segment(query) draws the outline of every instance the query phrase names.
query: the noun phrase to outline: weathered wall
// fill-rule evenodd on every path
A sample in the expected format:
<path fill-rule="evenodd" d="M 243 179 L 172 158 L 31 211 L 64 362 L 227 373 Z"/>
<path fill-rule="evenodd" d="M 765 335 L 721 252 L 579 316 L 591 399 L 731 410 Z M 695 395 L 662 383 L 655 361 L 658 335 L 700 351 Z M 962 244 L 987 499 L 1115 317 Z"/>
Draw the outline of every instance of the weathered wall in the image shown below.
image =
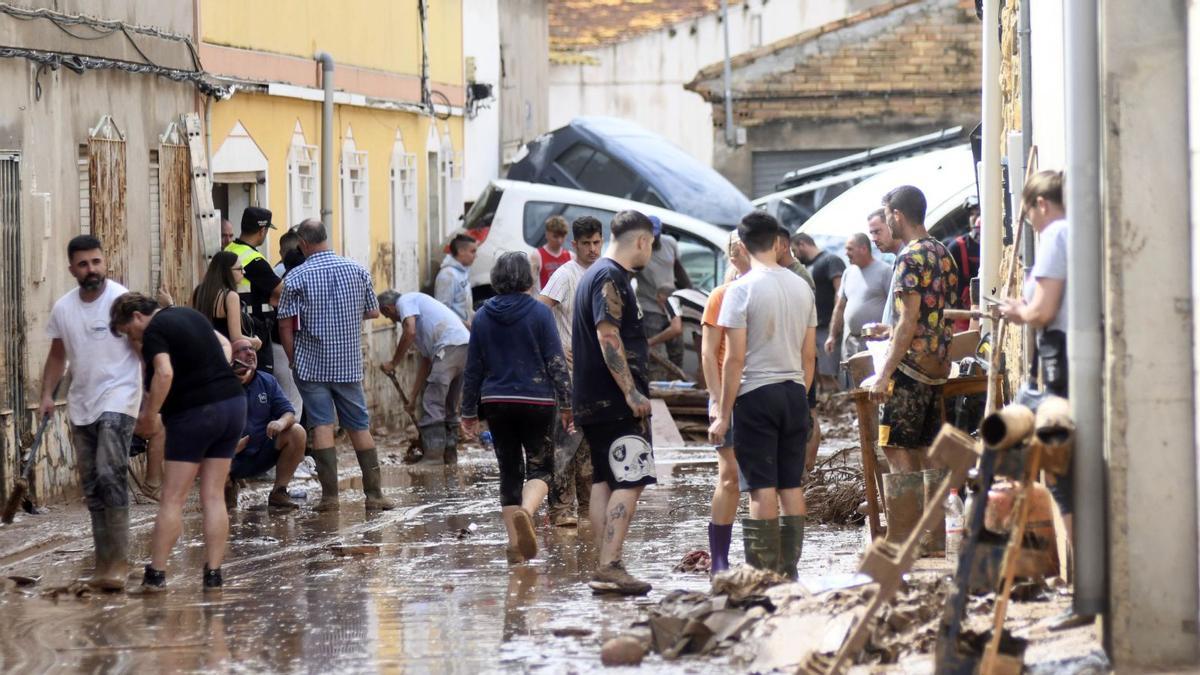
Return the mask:
<path fill-rule="evenodd" d="M 718 13 L 709 13 L 636 38 L 572 55 L 572 63 L 557 63 L 550 67 L 550 128 L 558 128 L 579 115 L 604 115 L 630 119 L 672 141 L 703 163 L 714 162 L 713 119 L 714 112 L 700 96 L 683 88 L 699 70 L 724 58 L 723 30 Z M 792 0 L 787 2 L 752 0 L 743 3 L 729 2 L 730 50 L 733 55 L 834 20 L 883 0 Z"/>
<path fill-rule="evenodd" d="M 465 121 L 465 156 L 471 159 L 465 166 L 464 181 L 464 199 L 474 201 L 491 180 L 499 176 L 501 155 L 499 99 L 503 96 L 501 81 L 499 18 L 499 0 L 464 0 L 463 47 L 464 67 L 473 62 L 475 82 L 492 85 L 494 98 L 475 110 Z"/>
<path fill-rule="evenodd" d="M 35 426 L 33 409 L 40 399 L 41 369 L 50 345 L 44 331 L 53 302 L 76 285 L 66 270 L 65 249 L 68 240 L 81 232 L 79 149 L 102 116 L 110 114 L 126 139 L 126 179 L 125 220 L 128 226 L 127 273 L 124 283 L 133 290 L 150 291 L 151 279 L 150 151 L 158 149 L 159 138 L 182 114 L 199 110 L 194 87 L 152 75 L 138 75 L 109 70 L 78 73 L 65 69 L 43 70 L 23 58 L 0 58 L 0 81 L 6 94 L 0 101 L 0 149 L 21 152 L 21 253 L 26 350 L 18 371 L 0 375 L 21 378 L 24 401 L 14 410 L 0 411 L 3 490 L 11 485 L 16 459 L 15 439 Z M 21 21 L 0 15 L 0 45 L 35 47 L 39 50 L 84 53 L 134 61 L 140 60 L 120 33 L 99 40 L 77 41 L 42 20 Z M 27 4 L 157 26 L 172 32 L 190 34 L 193 22 L 191 3 L 152 3 L 121 0 L 82 2 L 36 2 Z M 38 490 L 43 497 L 54 500 L 77 493 L 73 456 L 65 425 L 65 415 L 59 413 L 48 433 L 39 467 Z M 160 63 L 188 66 L 186 47 L 137 34 L 138 45 Z"/>
<path fill-rule="evenodd" d="M 1189 218 L 1186 35 L 1184 3 L 1147 4 L 1136 0 L 1109 0 L 1100 9 L 1102 188 L 1105 264 L 1105 433 L 1109 483 L 1110 617 L 1114 664 L 1120 669 L 1196 664 L 1198 644 L 1196 465 L 1192 369 L 1192 302 Z M 1087 236 L 1094 231 L 1089 223 L 1073 223 L 1073 236 Z"/>
<path fill-rule="evenodd" d="M 525 143 L 548 130 L 548 106 L 553 94 L 548 97 L 549 65 L 546 59 L 549 44 L 547 9 L 547 0 L 498 0 L 501 67 L 502 76 L 499 94 L 500 118 L 501 165 L 509 165 L 513 157 Z M 469 198 L 473 199 L 479 195 L 473 194 Z"/>

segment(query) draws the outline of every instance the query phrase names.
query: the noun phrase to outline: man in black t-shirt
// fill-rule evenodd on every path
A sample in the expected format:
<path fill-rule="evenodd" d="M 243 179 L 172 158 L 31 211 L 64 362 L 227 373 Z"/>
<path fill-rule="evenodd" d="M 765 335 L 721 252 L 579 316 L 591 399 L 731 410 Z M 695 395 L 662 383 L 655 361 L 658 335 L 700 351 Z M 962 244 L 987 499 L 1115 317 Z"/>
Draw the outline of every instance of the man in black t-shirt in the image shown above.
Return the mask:
<path fill-rule="evenodd" d="M 239 296 L 255 320 L 254 335 L 262 340 L 262 346 L 257 354 L 259 370 L 269 373 L 274 373 L 272 336 L 275 323 L 275 309 L 278 305 L 282 290 L 282 281 L 267 260 L 257 249 L 265 243 L 268 229 L 274 229 L 271 210 L 259 207 L 247 207 L 243 212 L 239 237 L 226 246 L 225 250 L 235 253 L 243 270 L 243 277 L 238 289 Z"/>
<path fill-rule="evenodd" d="M 828 337 L 829 328 L 837 296 L 840 290 L 841 277 L 846 267 L 845 262 L 839 257 L 820 249 L 809 234 L 799 233 L 792 237 L 793 248 L 797 256 L 808 268 L 812 275 L 815 285 L 817 317 L 817 344 L 823 345 Z M 835 384 L 841 356 L 840 346 L 831 353 L 827 353 L 823 350 L 818 350 L 818 371 L 820 375 L 825 376 L 827 384 Z"/>
<path fill-rule="evenodd" d="M 572 340 L 575 421 L 580 425 L 591 450 L 593 477 L 589 514 L 599 553 L 598 567 L 589 584 L 594 591 L 638 595 L 647 594 L 652 586 L 629 575 L 621 561 L 622 546 L 643 487 L 656 482 L 649 420 L 648 347 L 638 302 L 631 284 L 632 275 L 650 261 L 654 239 L 652 222 L 644 215 L 632 210 L 619 212 L 611 222 L 612 243 L 606 255 L 590 267 L 579 282 L 575 298 Z"/>

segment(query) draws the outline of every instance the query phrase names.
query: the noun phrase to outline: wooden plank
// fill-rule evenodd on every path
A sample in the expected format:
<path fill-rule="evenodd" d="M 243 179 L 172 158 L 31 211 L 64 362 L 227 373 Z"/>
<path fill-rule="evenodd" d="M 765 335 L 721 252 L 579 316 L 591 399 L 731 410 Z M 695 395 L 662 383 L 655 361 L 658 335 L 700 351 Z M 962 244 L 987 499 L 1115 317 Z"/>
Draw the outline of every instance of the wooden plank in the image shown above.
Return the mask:
<path fill-rule="evenodd" d="M 651 399 L 651 427 L 654 448 L 676 446 L 683 446 L 685 443 L 674 421 L 666 402 L 660 399 Z"/>
<path fill-rule="evenodd" d="M 878 483 L 878 470 L 875 453 L 877 419 L 874 410 L 875 405 L 869 401 L 869 391 L 862 389 L 856 389 L 851 394 L 856 406 L 865 491 L 867 505 L 869 529 L 872 540 L 883 535 L 879 517 L 880 507 Z"/>

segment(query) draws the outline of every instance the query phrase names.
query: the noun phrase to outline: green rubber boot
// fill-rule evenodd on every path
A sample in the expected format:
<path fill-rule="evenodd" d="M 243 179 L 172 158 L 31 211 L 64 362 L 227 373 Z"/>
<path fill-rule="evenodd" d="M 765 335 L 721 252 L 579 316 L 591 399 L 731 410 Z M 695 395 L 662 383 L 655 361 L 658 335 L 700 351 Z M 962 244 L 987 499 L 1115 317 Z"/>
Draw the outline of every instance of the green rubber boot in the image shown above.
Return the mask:
<path fill-rule="evenodd" d="M 781 535 L 779 518 L 769 520 L 745 518 L 742 522 L 742 526 L 745 560 L 747 564 L 757 569 L 776 571 L 779 567 L 780 553 L 780 541 Z"/>
<path fill-rule="evenodd" d="M 801 557 L 806 518 L 806 515 L 780 516 L 780 564 L 778 570 L 780 574 L 794 581 L 798 579 L 798 563 Z"/>
<path fill-rule="evenodd" d="M 362 472 L 363 489 L 366 499 L 366 509 L 371 510 L 390 510 L 395 508 L 395 504 L 383 495 L 381 481 L 381 472 L 376 448 L 371 448 L 355 452 Z"/>
<path fill-rule="evenodd" d="M 321 486 L 321 500 L 314 509 L 318 511 L 327 511 L 339 509 L 338 496 L 339 492 L 337 466 L 337 457 L 335 448 L 312 449 L 311 456 L 315 459 L 318 479 Z"/>

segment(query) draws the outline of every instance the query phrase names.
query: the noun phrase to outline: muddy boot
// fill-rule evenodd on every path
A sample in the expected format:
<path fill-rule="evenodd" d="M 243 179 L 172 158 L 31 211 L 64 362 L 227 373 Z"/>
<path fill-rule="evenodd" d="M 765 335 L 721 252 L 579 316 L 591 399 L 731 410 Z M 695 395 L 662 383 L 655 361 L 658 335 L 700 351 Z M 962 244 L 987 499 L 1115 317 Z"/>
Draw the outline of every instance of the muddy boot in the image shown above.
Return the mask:
<path fill-rule="evenodd" d="M 921 472 L 885 473 L 883 479 L 884 508 L 887 519 L 886 541 L 898 546 L 903 545 L 915 528 L 923 513 L 923 477 Z"/>
<path fill-rule="evenodd" d="M 101 579 L 106 578 L 111 566 L 111 541 L 105 511 L 89 511 L 92 527 L 94 547 L 94 567 L 92 575 L 81 579 L 78 581 L 94 588 L 98 588 L 98 584 Z"/>
<path fill-rule="evenodd" d="M 729 551 L 731 543 L 732 525 L 720 525 L 709 522 L 708 527 L 708 533 L 710 549 L 711 574 L 715 575 L 729 569 Z"/>
<path fill-rule="evenodd" d="M 442 422 L 421 427 L 419 431 L 420 435 L 422 454 L 421 462 L 442 464 L 446 447 L 445 428 Z"/>
<path fill-rule="evenodd" d="M 390 510 L 395 508 L 395 504 L 383 495 L 381 485 L 381 472 L 376 448 L 358 451 L 356 454 L 362 473 L 363 490 L 366 498 L 366 509 L 371 510 Z"/>
<path fill-rule="evenodd" d="M 798 563 L 801 557 L 806 516 L 802 515 L 780 516 L 780 564 L 778 570 L 782 575 L 793 581 L 798 579 Z"/>
<path fill-rule="evenodd" d="M 321 499 L 314 509 L 320 512 L 339 509 L 338 492 L 337 456 L 335 448 L 324 448 L 322 449 L 314 449 L 311 454 L 315 460 L 318 480 L 321 486 Z"/>
<path fill-rule="evenodd" d="M 924 531 L 922 540 L 923 550 L 923 556 L 944 557 L 946 552 L 946 542 L 944 521 L 939 518 L 934 527 Z M 922 472 L 923 485 L 922 514 L 935 497 L 940 488 L 942 483 L 949 474 L 948 469 L 929 469 Z"/>
<path fill-rule="evenodd" d="M 273 488 L 268 498 L 268 509 L 273 510 L 294 510 L 299 509 L 299 505 L 290 498 L 287 487 L 277 487 Z"/>
<path fill-rule="evenodd" d="M 780 557 L 780 526 L 778 518 L 769 520 L 745 518 L 743 522 L 743 536 L 745 560 L 748 565 L 757 569 L 774 571 L 778 569 Z"/>
<path fill-rule="evenodd" d="M 141 593 L 147 594 L 152 593 L 159 593 L 167 591 L 167 584 L 165 571 L 154 570 L 149 564 L 145 566 L 141 588 Z"/>
<path fill-rule="evenodd" d="M 129 508 L 108 507 L 103 513 L 106 525 L 108 549 L 106 554 L 107 564 L 103 571 L 94 575 L 90 584 L 94 588 L 106 591 L 124 591 L 128 573 L 129 524 Z"/>
<path fill-rule="evenodd" d="M 220 589 L 223 585 L 223 575 L 220 567 L 211 570 L 206 563 L 203 569 L 203 587 L 205 591 Z"/>
<path fill-rule="evenodd" d="M 443 462 L 448 465 L 452 465 L 457 464 L 458 459 L 459 423 L 449 424 L 445 425 L 445 438 Z"/>

